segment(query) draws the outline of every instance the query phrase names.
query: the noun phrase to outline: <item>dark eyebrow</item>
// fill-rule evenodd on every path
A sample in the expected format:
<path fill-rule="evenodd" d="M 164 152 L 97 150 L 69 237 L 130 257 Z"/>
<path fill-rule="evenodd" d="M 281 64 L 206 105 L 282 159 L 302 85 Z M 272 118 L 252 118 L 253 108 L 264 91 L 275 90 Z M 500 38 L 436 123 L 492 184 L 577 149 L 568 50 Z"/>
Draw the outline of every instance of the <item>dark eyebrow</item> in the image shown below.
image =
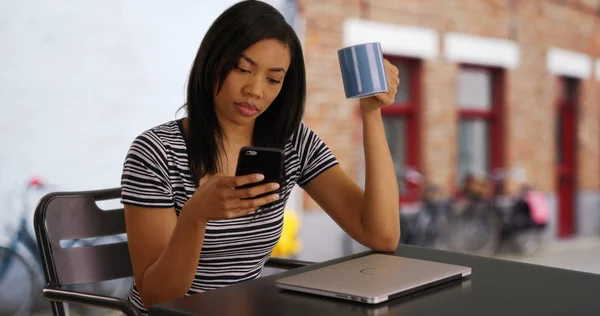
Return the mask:
<path fill-rule="evenodd" d="M 249 57 L 246 55 L 242 55 L 241 58 L 247 61 L 253 65 L 253 66 L 257 66 L 257 63 Z M 285 73 L 286 72 L 284 68 L 280 67 L 275 67 L 277 68 L 270 68 L 269 71 L 276 72 L 281 72 Z"/>

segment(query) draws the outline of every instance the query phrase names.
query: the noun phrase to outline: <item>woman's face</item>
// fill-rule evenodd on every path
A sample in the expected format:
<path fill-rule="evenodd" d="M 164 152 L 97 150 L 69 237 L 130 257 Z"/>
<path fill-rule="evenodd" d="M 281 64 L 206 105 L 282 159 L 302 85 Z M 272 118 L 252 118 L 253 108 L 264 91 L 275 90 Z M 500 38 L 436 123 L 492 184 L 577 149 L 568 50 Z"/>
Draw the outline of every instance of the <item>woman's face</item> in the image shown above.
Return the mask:
<path fill-rule="evenodd" d="M 261 113 L 265 112 L 281 90 L 284 79 L 291 62 L 289 49 L 276 39 L 266 39 L 256 43 L 244 51 L 237 64 L 228 74 L 219 93 L 215 97 L 215 110 L 220 121 L 226 120 L 236 125 L 246 125 L 253 122 Z"/>

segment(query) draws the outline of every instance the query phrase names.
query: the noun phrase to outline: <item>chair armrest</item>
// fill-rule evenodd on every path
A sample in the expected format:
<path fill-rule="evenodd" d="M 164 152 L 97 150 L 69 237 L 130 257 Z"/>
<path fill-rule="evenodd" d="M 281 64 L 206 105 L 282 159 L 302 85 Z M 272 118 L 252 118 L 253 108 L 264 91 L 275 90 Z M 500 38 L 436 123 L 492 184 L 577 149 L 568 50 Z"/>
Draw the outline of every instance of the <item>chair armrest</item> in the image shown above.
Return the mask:
<path fill-rule="evenodd" d="M 129 301 L 119 298 L 72 291 L 49 286 L 48 286 L 43 289 L 43 297 L 48 300 L 86 305 L 114 310 L 118 310 L 129 316 L 141 316 L 141 313 Z"/>
<path fill-rule="evenodd" d="M 314 264 L 314 262 L 304 261 L 292 259 L 280 258 L 273 257 L 269 258 L 265 265 L 266 267 L 279 269 L 288 270 L 302 267 Z"/>

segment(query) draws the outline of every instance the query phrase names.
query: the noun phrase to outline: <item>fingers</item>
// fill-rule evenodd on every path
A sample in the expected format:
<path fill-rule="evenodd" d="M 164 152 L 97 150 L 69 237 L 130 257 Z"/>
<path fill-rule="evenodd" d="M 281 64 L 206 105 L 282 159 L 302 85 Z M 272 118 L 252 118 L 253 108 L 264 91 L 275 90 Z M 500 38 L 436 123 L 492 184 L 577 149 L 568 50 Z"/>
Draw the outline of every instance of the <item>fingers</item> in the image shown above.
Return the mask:
<path fill-rule="evenodd" d="M 387 73 L 388 72 L 392 75 L 396 77 L 399 75 L 399 71 L 398 68 L 386 59 L 384 59 L 384 62 Z"/>
<path fill-rule="evenodd" d="M 396 95 L 395 89 L 390 88 L 390 90 L 388 93 L 384 93 L 376 95 L 375 96 L 379 101 L 381 103 L 385 105 L 393 104 L 395 99 L 395 93 Z"/>
<path fill-rule="evenodd" d="M 224 177 L 221 183 L 222 187 L 231 188 L 235 188 L 249 184 L 256 183 L 261 181 L 264 180 L 264 175 L 260 174 L 251 174 L 247 175 L 231 177 Z"/>
<path fill-rule="evenodd" d="M 384 104 L 385 105 L 393 104 L 395 101 L 395 97 L 397 93 L 398 90 L 399 80 L 397 77 L 392 77 L 388 79 L 388 91 L 389 92 L 376 95 L 376 97 L 380 103 Z"/>
<path fill-rule="evenodd" d="M 396 77 L 392 77 L 388 79 L 388 92 L 391 94 L 395 95 L 397 91 L 400 84 L 400 82 L 398 78 Z"/>
<path fill-rule="evenodd" d="M 231 197 L 241 199 L 248 199 L 253 198 L 259 195 L 275 191 L 275 190 L 279 189 L 279 184 L 275 183 L 268 183 L 244 189 L 236 189 L 233 193 Z"/>
<path fill-rule="evenodd" d="M 388 72 L 394 77 L 398 77 L 399 73 L 399 72 L 398 68 L 386 59 L 384 59 L 384 63 L 386 68 L 386 72 Z"/>
<path fill-rule="evenodd" d="M 394 87 L 398 87 L 400 83 L 400 78 L 397 76 L 391 76 L 389 79 L 389 81 L 390 85 Z"/>
<path fill-rule="evenodd" d="M 251 209 L 253 210 L 258 208 L 259 207 L 273 202 L 279 200 L 279 195 L 275 193 L 259 198 L 258 198 L 246 200 L 239 200 L 234 204 L 235 206 L 238 210 L 243 209 Z"/>
<path fill-rule="evenodd" d="M 224 215 L 225 218 L 234 218 L 242 216 L 250 213 L 256 211 L 260 207 L 265 205 L 276 201 L 280 199 L 280 194 L 274 193 L 269 195 L 258 198 L 251 199 L 245 200 L 229 201 L 227 210 Z"/>
<path fill-rule="evenodd" d="M 229 212 L 233 212 L 237 213 L 246 211 L 250 212 L 263 205 L 275 201 L 279 199 L 279 195 L 274 192 L 280 188 L 279 183 L 267 183 L 245 188 L 238 188 L 241 186 L 258 182 L 265 177 L 258 177 L 255 175 L 251 175 L 247 176 L 233 177 L 236 179 L 227 179 L 223 181 L 228 184 L 222 186 L 219 195 L 223 204 L 223 208 Z M 263 196 L 269 193 L 273 193 L 267 196 Z M 231 189 L 236 187 L 236 189 Z M 255 197 L 260 196 L 260 198 Z"/>
<path fill-rule="evenodd" d="M 221 202 L 222 212 L 218 218 L 222 218 L 229 219 L 234 218 L 245 215 L 252 212 L 256 210 L 260 207 L 273 202 L 279 200 L 280 196 L 276 192 L 268 195 L 257 198 L 249 199 L 221 198 Z M 226 189 L 222 190 L 225 191 Z"/>
<path fill-rule="evenodd" d="M 384 59 L 384 63 L 385 65 L 388 83 L 389 86 L 397 87 L 400 83 L 399 75 L 399 71 L 398 68 L 386 59 Z"/>
<path fill-rule="evenodd" d="M 386 59 L 384 59 L 386 70 L 388 85 L 389 90 L 388 93 L 381 94 L 377 96 L 378 101 L 384 104 L 391 104 L 394 102 L 395 96 L 397 92 L 397 89 L 400 83 L 399 72 L 398 68 Z"/>
<path fill-rule="evenodd" d="M 230 177 L 219 174 L 210 179 L 212 188 L 211 197 L 216 198 L 214 208 L 215 213 L 212 219 L 229 219 L 242 216 L 252 212 L 262 206 L 278 200 L 280 196 L 274 192 L 279 188 L 279 184 L 275 183 L 267 183 L 245 188 L 238 188 L 246 185 L 250 185 L 264 180 L 264 176 L 260 174 L 254 174 L 234 177 Z"/>
<path fill-rule="evenodd" d="M 399 74 L 391 74 L 387 76 L 388 83 L 389 85 L 394 87 L 398 87 L 400 83 L 400 79 L 398 75 Z"/>

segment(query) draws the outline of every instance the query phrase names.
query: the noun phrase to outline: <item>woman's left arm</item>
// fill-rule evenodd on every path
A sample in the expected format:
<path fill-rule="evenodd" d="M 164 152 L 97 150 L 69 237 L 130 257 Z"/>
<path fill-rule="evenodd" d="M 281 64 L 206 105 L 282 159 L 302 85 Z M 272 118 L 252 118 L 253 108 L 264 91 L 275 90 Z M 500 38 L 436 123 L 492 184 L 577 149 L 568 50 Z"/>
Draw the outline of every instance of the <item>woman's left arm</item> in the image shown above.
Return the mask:
<path fill-rule="evenodd" d="M 364 192 L 338 165 L 328 169 L 308 183 L 304 188 L 311 197 L 325 210 L 340 227 L 354 239 L 365 246 L 377 251 L 394 251 L 397 247 L 400 234 L 399 205 L 399 190 L 394 166 L 385 134 L 381 111 L 382 107 L 393 103 L 399 82 L 397 69 L 385 59 L 389 92 L 360 100 L 360 106 L 363 119 L 363 143 L 365 155 L 365 167 L 366 178 Z"/>

